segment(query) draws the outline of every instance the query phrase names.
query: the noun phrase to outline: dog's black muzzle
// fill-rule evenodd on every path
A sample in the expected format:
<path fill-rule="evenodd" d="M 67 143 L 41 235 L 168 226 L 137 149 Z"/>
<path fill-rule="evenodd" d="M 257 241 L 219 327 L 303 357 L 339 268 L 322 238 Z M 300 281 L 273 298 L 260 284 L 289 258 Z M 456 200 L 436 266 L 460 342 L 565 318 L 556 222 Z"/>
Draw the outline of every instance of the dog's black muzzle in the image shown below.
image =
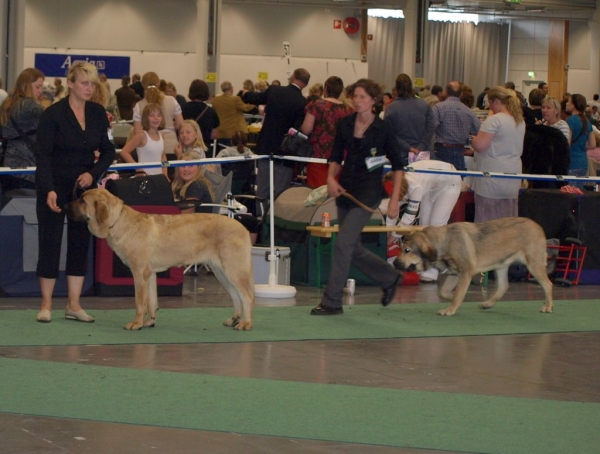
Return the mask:
<path fill-rule="evenodd" d="M 416 265 L 414 264 L 409 265 L 408 267 L 404 266 L 404 264 L 396 258 L 393 263 L 393 265 L 397 270 L 407 272 L 412 272 L 416 270 Z"/>
<path fill-rule="evenodd" d="M 62 209 L 64 210 L 68 218 L 76 221 L 83 222 L 87 222 L 87 217 L 83 216 L 79 207 L 84 202 L 82 197 L 79 198 L 68 203 L 64 205 Z"/>

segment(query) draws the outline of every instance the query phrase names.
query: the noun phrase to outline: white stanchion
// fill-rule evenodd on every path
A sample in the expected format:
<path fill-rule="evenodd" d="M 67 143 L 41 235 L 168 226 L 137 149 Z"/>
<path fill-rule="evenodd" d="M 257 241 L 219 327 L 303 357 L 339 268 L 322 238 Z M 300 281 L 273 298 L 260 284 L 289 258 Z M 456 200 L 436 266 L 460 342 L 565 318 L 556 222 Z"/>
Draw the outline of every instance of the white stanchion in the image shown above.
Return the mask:
<path fill-rule="evenodd" d="M 270 270 L 269 275 L 269 280 L 268 284 L 259 284 L 255 285 L 255 296 L 262 298 L 293 298 L 296 294 L 296 288 L 292 286 L 282 285 L 278 284 L 276 272 L 278 265 L 279 258 L 275 253 L 274 228 L 274 165 L 272 157 L 269 163 L 270 192 L 269 197 L 270 241 L 270 252 L 268 258 Z"/>

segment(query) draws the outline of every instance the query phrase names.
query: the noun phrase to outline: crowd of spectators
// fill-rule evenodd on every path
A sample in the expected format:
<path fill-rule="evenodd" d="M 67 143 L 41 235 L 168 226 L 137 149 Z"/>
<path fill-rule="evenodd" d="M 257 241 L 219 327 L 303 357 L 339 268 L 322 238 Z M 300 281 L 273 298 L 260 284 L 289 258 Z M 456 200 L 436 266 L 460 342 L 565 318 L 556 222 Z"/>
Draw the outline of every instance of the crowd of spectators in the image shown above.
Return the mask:
<path fill-rule="evenodd" d="M 362 268 L 383 289 L 382 304 L 389 304 L 400 278 L 383 261 L 373 256 L 360 246 L 360 232 L 370 216 L 365 208 L 378 207 L 384 193 L 379 168 L 389 159 L 393 169 L 388 216 L 398 218 L 404 166 L 428 158 L 425 169 L 436 165 L 432 161 L 443 161 L 442 168 L 519 174 L 536 168 L 541 173 L 586 176 L 589 150 L 596 148 L 597 125 L 600 118 L 600 97 L 596 94 L 589 103 L 583 95 L 566 93 L 561 99 L 549 95 L 549 84 L 541 83 L 524 97 L 512 82 L 486 88 L 476 96 L 469 86 L 459 81 L 417 88 L 408 74 L 399 74 L 389 93 L 378 82 L 365 78 L 347 85 L 337 75 L 311 85 L 310 71 L 300 67 L 293 72 L 288 83 L 246 80 L 236 95 L 232 82 L 222 81 L 219 95 L 213 96 L 206 81 L 193 79 L 185 96 L 179 94 L 175 85 L 152 71 L 123 77 L 119 88 L 113 93 L 106 77 L 88 63 L 76 63 L 69 71 L 65 87 L 59 77 L 47 84 L 44 74 L 33 68 L 24 69 L 9 92 L 4 91 L 0 80 L 0 124 L 2 136 L 1 165 L 16 168 L 37 167 L 35 175 L 14 175 L 1 177 L 2 190 L 37 190 L 40 258 L 38 269 L 43 298 L 38 321 L 49 322 L 64 215 L 61 207 L 76 196 L 77 191 L 94 185 L 116 156 L 110 133 L 112 121 L 126 120 L 133 124 L 131 136 L 121 150 L 121 158 L 127 162 L 155 162 L 170 159 L 204 159 L 214 143 L 217 157 L 281 154 L 280 147 L 284 136 L 294 129 L 305 135 L 312 148 L 312 158 L 327 159 L 327 164 L 315 162 L 300 164 L 306 173 L 305 184 L 314 189 L 325 185 L 330 196 L 335 197 L 341 226 L 334 253 L 339 256 L 320 304 L 310 312 L 315 315 L 342 314 L 341 296 L 350 263 Z M 518 192 L 524 183 L 517 179 L 477 178 L 461 185 L 475 192 L 475 223 L 517 215 Z M 169 175 L 166 168 L 142 168 L 135 175 L 161 173 L 172 181 L 175 199 L 217 202 L 209 175 L 220 175 L 226 170 L 235 168 L 233 164 L 184 167 Z M 66 319 L 89 323 L 95 321 L 78 304 L 86 258 L 88 233 L 69 221 L 67 272 L 71 296 L 65 312 Z M 259 160 L 254 189 L 257 196 L 269 201 L 271 190 L 276 197 L 289 187 L 300 167 L 297 162 Z M 251 149 L 248 138 L 248 116 L 260 122 L 260 130 Z M 337 196 L 350 193 L 355 199 Z M 247 172 L 240 163 L 236 171 Z M 239 189 L 249 189 L 238 181 Z"/>

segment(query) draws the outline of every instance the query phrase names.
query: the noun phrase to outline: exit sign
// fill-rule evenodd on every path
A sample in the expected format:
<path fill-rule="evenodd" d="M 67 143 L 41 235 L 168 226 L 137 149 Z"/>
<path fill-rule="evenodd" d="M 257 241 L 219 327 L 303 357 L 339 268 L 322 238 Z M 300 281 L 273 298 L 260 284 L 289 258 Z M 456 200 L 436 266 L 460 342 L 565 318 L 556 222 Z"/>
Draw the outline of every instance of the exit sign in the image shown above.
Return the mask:
<path fill-rule="evenodd" d="M 521 0 L 504 0 L 505 3 L 512 4 L 520 4 L 521 2 Z"/>

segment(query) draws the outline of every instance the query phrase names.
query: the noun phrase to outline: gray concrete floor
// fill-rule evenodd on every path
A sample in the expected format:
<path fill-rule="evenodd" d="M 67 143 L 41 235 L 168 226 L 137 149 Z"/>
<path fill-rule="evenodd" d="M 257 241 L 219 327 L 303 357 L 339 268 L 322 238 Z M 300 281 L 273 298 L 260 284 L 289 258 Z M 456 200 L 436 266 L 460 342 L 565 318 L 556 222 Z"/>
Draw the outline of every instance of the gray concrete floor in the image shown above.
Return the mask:
<path fill-rule="evenodd" d="M 565 333 L 557 334 L 342 341 L 269 342 L 230 344 L 148 345 L 0 348 L 0 356 L 47 361 L 76 362 L 84 355 L 87 359 L 86 364 L 98 364 L 169 371 L 318 383 L 335 383 L 362 386 L 588 402 L 600 402 L 600 333 Z M 431 454 L 437 451 L 327 442 L 317 440 L 295 439 L 107 423 L 0 413 L 0 453 L 49 453 L 143 453 L 150 452 L 176 454 L 199 453 L 374 453 Z M 214 277 L 203 272 L 197 277 L 186 276 L 183 297 L 160 297 L 161 308 L 229 306 L 229 298 Z M 421 284 L 417 286 L 400 287 L 395 298 L 396 304 L 439 303 L 435 284 Z M 321 289 L 297 286 L 298 294 L 291 300 L 256 300 L 261 305 L 293 304 L 306 306 L 307 311 L 319 302 Z M 599 286 L 554 287 L 554 299 L 597 299 L 600 292 Z M 504 300 L 543 300 L 543 293 L 538 285 L 527 283 L 512 283 Z M 87 309 L 119 309 L 133 307 L 132 298 L 112 298 L 86 297 L 81 304 Z M 38 308 L 39 300 L 35 298 L 2 298 L 0 302 L 0 311 Z M 359 285 L 351 304 L 378 304 L 380 288 Z M 466 301 L 484 301 L 487 291 L 486 287 L 471 285 Z M 63 297 L 55 300 L 55 308 L 62 308 L 66 302 Z"/>

